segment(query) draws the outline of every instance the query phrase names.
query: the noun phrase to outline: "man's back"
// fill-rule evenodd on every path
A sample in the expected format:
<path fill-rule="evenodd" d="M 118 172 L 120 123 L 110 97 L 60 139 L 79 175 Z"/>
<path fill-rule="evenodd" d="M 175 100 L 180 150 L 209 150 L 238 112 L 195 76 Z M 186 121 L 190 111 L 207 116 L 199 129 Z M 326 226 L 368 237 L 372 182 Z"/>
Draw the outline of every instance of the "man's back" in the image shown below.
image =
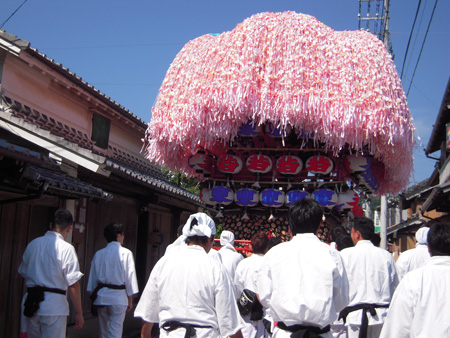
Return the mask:
<path fill-rule="evenodd" d="M 220 255 L 223 264 L 231 279 L 232 280 L 234 280 L 235 272 L 238 265 L 243 259 L 243 257 L 241 254 L 237 253 L 233 246 L 229 244 L 226 245 L 228 246 L 224 246 L 218 251 Z"/>
<path fill-rule="evenodd" d="M 384 326 L 380 337 L 450 337 L 450 322 L 449 318 L 450 310 L 450 256 L 436 256 L 431 258 L 424 266 L 408 273 L 403 278 L 394 295 L 390 309 L 388 318 Z"/>
<path fill-rule="evenodd" d="M 313 233 L 296 235 L 290 242 L 282 243 L 273 248 L 265 255 L 258 286 L 258 291 L 262 304 L 271 309 L 274 321 L 283 321 L 286 325 L 304 324 L 309 325 L 314 324 L 321 327 L 328 325 L 336 318 L 336 314 L 348 304 L 348 282 L 339 253 L 320 241 Z"/>
<path fill-rule="evenodd" d="M 61 235 L 53 231 L 48 231 L 45 235 L 34 240 L 29 243 L 24 254 L 22 262 L 19 268 L 19 272 L 25 279 L 26 287 L 39 286 L 44 286 L 48 288 L 54 288 L 62 290 L 67 290 L 68 286 L 73 284 L 80 279 L 83 274 L 79 270 L 79 266 L 77 256 L 74 247 L 65 241 Z M 37 315 L 69 315 L 68 303 L 65 296 L 57 293 L 45 293 L 45 299 L 40 304 Z"/>
<path fill-rule="evenodd" d="M 424 266 L 430 257 L 428 250 L 427 244 L 417 244 L 416 248 L 411 249 L 406 251 L 402 253 L 396 262 L 397 271 L 400 279 L 404 277 L 406 273 L 420 267 Z"/>
<path fill-rule="evenodd" d="M 349 306 L 366 303 L 377 304 L 389 304 L 398 282 L 398 278 L 395 267 L 395 263 L 390 253 L 373 245 L 369 240 L 361 240 L 353 247 L 342 250 L 341 255 L 343 259 L 349 282 L 350 290 L 350 302 Z M 357 310 L 349 313 L 347 320 L 347 324 L 361 325 L 361 310 Z M 374 317 L 369 316 L 369 324 L 382 323 L 387 310 L 386 308 L 377 308 L 376 310 L 378 315 Z"/>
<path fill-rule="evenodd" d="M 225 336 L 233 332 L 239 325 L 239 315 L 234 294 L 233 288 L 224 268 L 201 247 L 195 246 L 187 246 L 165 256 L 154 267 L 134 315 L 140 317 L 149 322 L 157 322 L 161 324 L 170 321 L 176 320 L 180 322 L 212 327 L 216 330 L 220 328 L 221 334 Z"/>

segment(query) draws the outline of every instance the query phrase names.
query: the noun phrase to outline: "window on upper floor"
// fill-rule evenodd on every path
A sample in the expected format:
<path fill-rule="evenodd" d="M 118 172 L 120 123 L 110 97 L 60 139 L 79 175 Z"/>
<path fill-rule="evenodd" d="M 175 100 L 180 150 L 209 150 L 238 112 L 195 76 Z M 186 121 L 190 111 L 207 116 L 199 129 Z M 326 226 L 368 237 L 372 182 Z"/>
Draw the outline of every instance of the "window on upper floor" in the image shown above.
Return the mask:
<path fill-rule="evenodd" d="M 106 118 L 99 115 L 93 114 L 92 127 L 92 134 L 91 138 L 95 143 L 96 146 L 105 149 L 109 148 L 108 147 L 109 136 L 110 130 L 110 120 Z"/>

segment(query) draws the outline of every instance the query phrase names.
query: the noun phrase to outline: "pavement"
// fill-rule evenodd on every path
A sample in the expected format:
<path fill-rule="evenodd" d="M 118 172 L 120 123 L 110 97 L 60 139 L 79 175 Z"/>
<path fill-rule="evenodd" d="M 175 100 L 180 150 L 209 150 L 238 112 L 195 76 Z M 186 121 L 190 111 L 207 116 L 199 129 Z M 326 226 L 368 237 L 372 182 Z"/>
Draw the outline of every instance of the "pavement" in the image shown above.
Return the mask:
<path fill-rule="evenodd" d="M 67 331 L 66 338 L 91 338 L 99 337 L 99 326 L 97 317 L 92 317 L 90 318 L 85 318 L 85 324 L 81 330 L 75 330 L 73 325 L 68 325 Z M 133 318 L 134 311 L 129 311 L 131 312 L 127 313 L 124 321 L 123 338 L 140 338 L 141 322 L 141 318 Z"/>

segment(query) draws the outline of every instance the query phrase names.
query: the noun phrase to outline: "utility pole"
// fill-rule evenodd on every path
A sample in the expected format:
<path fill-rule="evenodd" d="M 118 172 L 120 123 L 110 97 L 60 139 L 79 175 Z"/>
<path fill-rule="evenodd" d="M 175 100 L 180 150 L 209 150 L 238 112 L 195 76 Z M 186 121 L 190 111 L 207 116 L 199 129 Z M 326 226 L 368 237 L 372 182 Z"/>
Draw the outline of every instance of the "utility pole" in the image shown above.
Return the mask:
<path fill-rule="evenodd" d="M 394 59 L 393 51 L 390 39 L 389 24 L 389 0 L 359 0 L 359 12 L 358 16 L 359 22 L 359 29 L 364 29 L 378 36 L 385 46 L 387 50 L 392 56 Z M 387 209 L 387 196 L 381 196 L 380 215 L 380 239 L 381 237 L 380 247 L 387 250 L 387 228 L 388 224 Z"/>

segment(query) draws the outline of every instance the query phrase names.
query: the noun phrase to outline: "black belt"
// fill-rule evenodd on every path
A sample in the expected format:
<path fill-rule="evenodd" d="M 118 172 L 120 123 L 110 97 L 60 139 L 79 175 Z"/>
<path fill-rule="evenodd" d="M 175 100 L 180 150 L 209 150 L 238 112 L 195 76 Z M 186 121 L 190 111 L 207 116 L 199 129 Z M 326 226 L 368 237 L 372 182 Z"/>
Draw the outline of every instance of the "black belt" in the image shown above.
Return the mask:
<path fill-rule="evenodd" d="M 359 310 L 363 310 L 359 335 L 359 338 L 366 338 L 368 331 L 368 317 L 367 312 L 369 311 L 372 316 L 376 316 L 376 308 L 388 308 L 390 304 L 380 304 L 362 303 L 358 304 L 344 308 L 340 313 L 338 320 L 343 319 L 345 325 L 346 319 L 349 313 Z"/>
<path fill-rule="evenodd" d="M 125 285 L 118 285 L 103 283 L 98 283 L 97 287 L 94 289 L 90 296 L 91 302 L 91 312 L 93 316 L 97 316 L 98 314 L 97 308 L 102 306 L 100 306 L 94 305 L 94 303 L 97 298 L 99 290 L 106 287 L 107 288 L 118 290 L 125 289 Z"/>
<path fill-rule="evenodd" d="M 325 327 L 321 329 L 320 327 L 314 326 L 301 325 L 297 324 L 297 325 L 288 326 L 282 322 L 278 322 L 277 327 L 281 328 L 280 329 L 292 332 L 291 337 L 294 338 L 309 338 L 320 337 L 320 334 L 322 334 L 326 333 L 330 331 L 330 325 L 326 326 Z"/>
<path fill-rule="evenodd" d="M 67 291 L 61 289 L 44 287 L 45 286 L 34 286 L 27 288 L 27 297 L 24 304 L 24 315 L 28 317 L 32 317 L 36 313 L 39 308 L 39 304 L 45 299 L 44 292 L 48 292 L 60 294 L 65 295 Z"/>
<path fill-rule="evenodd" d="M 195 328 L 212 328 L 212 326 L 204 326 L 193 324 L 183 323 L 176 321 L 167 321 L 161 326 L 165 331 L 169 332 L 175 330 L 179 328 L 185 328 L 186 332 L 184 338 L 189 338 L 195 336 L 196 332 Z"/>

